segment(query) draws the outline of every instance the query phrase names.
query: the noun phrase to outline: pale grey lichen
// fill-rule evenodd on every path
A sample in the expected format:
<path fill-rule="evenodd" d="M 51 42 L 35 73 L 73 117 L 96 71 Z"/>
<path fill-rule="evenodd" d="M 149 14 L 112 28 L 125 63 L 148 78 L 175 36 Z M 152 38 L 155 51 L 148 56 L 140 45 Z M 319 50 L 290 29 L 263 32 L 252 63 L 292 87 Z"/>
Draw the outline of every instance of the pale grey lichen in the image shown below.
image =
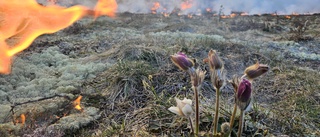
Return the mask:
<path fill-rule="evenodd" d="M 79 88 L 85 80 L 89 80 L 96 77 L 96 75 L 102 72 L 108 68 L 109 64 L 98 61 L 83 61 L 83 58 L 73 58 L 61 53 L 60 49 L 56 46 L 52 46 L 40 52 L 35 52 L 28 56 L 18 56 L 14 61 L 12 67 L 12 71 L 10 75 L 1 75 L 0 80 L 1 84 L 0 89 L 0 126 L 12 121 L 12 117 L 10 111 L 12 103 L 19 103 L 36 100 L 46 97 L 54 96 L 56 94 L 64 95 L 72 98 L 73 94 L 68 94 L 75 90 L 79 89 Z M 23 105 L 15 107 L 14 112 L 15 117 L 25 113 L 33 114 L 48 113 L 53 114 L 70 102 L 71 101 L 61 97 L 57 97 L 51 99 Z M 83 122 L 73 122 L 74 126 L 75 127 L 86 124 L 97 118 L 96 114 L 98 110 L 94 108 L 89 108 L 85 110 L 91 113 L 83 113 L 81 119 Z M 95 111 L 94 116 L 93 117 L 91 111 Z M 67 122 L 63 123 L 60 125 L 66 124 L 71 125 Z"/>
<path fill-rule="evenodd" d="M 68 115 L 63 117 L 58 121 L 54 124 L 51 125 L 47 127 L 46 132 L 49 133 L 59 131 L 72 130 L 76 130 L 82 127 L 87 125 L 93 121 L 98 119 L 101 115 L 99 114 L 99 110 L 98 108 L 90 107 L 86 107 L 88 108 L 84 108 L 83 112 L 80 112 Z"/>

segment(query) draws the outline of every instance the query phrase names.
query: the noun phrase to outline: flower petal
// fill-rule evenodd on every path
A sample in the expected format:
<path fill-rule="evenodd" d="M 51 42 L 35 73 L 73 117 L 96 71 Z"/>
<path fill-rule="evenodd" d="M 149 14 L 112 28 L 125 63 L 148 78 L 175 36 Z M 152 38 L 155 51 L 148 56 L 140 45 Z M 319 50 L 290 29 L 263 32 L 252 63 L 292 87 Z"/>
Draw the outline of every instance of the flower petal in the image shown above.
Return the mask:
<path fill-rule="evenodd" d="M 193 113 L 193 109 L 192 109 L 191 105 L 187 104 L 181 109 L 183 110 L 181 110 L 184 116 L 188 117 Z"/>
<path fill-rule="evenodd" d="M 184 98 L 181 102 L 185 104 L 193 105 L 192 104 L 192 100 L 190 99 Z"/>
<path fill-rule="evenodd" d="M 176 114 L 180 116 L 185 116 L 183 114 L 178 107 L 171 107 L 167 110 L 171 111 L 171 112 Z"/>

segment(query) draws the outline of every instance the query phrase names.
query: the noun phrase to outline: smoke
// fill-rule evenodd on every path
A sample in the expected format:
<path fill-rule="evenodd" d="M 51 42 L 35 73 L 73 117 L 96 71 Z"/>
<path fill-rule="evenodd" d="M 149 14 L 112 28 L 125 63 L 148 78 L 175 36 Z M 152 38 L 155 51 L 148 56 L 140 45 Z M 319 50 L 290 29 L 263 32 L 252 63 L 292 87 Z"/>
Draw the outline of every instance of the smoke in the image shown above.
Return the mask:
<path fill-rule="evenodd" d="M 118 0 L 118 12 L 146 13 L 150 13 L 154 2 L 160 2 L 161 7 L 157 9 L 157 12 L 171 12 L 175 9 L 181 9 L 181 5 L 187 1 L 192 4 L 192 7 L 181 11 L 184 13 L 195 13 L 199 11 L 199 10 L 203 11 L 209 8 L 213 11 L 218 12 L 222 5 L 224 14 L 229 14 L 233 11 L 237 11 L 246 12 L 250 14 L 276 13 L 281 14 L 288 14 L 297 13 L 301 14 L 306 13 L 320 13 L 320 0 L 260 0 L 157 0 L 159 1 L 151 0 Z"/>
<path fill-rule="evenodd" d="M 219 12 L 221 6 L 223 7 L 222 12 L 225 14 L 229 14 L 233 11 L 246 12 L 250 14 L 276 13 L 279 14 L 289 14 L 296 13 L 300 14 L 307 13 L 320 13 L 320 0 L 117 0 L 118 4 L 118 12 L 121 13 L 125 12 L 138 13 L 151 13 L 151 9 L 157 1 L 161 6 L 155 11 L 159 13 L 164 12 L 170 13 L 177 9 L 182 14 L 196 13 L 204 11 L 208 8 L 215 12 Z M 94 7 L 94 6 L 98 0 L 37 0 L 41 4 L 48 3 L 48 1 L 55 1 L 59 5 L 66 6 L 70 6 L 78 4 L 83 5 L 89 7 Z M 185 3 L 191 4 L 191 7 L 183 10 L 180 10 Z"/>

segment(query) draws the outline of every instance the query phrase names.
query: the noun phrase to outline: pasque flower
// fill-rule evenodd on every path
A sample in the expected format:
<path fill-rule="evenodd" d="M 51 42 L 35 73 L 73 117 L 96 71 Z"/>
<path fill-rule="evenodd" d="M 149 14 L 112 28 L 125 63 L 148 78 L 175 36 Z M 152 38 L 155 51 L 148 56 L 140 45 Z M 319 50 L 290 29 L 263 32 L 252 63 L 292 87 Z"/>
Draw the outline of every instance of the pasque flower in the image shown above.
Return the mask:
<path fill-rule="evenodd" d="M 255 62 L 257 63 L 246 68 L 244 72 L 245 76 L 247 76 L 248 79 L 251 80 L 260 76 L 265 73 L 269 70 L 269 66 L 268 66 L 264 64 L 259 64 L 259 62 Z"/>
<path fill-rule="evenodd" d="M 216 51 L 211 49 L 208 54 L 208 58 L 207 58 L 203 60 L 206 64 L 207 61 L 211 70 L 216 69 L 214 70 L 221 69 L 223 65 L 223 64 L 222 60 L 220 58 L 216 52 Z"/>
<path fill-rule="evenodd" d="M 182 70 L 186 71 L 190 68 L 194 66 L 194 62 L 183 53 L 181 52 L 177 52 L 179 53 L 170 56 L 171 59 L 174 64 Z"/>
<path fill-rule="evenodd" d="M 193 110 L 191 104 L 192 106 L 192 100 L 185 98 L 182 100 L 178 99 L 180 98 L 175 98 L 177 105 L 177 106 L 170 107 L 168 110 L 180 116 L 183 116 L 188 117 L 192 114 Z"/>
<path fill-rule="evenodd" d="M 200 87 L 203 82 L 205 77 L 206 71 L 203 71 L 199 68 L 194 71 L 190 71 L 191 78 L 191 82 L 193 87 L 196 88 Z"/>
<path fill-rule="evenodd" d="M 236 101 L 238 106 L 241 110 L 245 110 L 248 106 L 250 104 L 251 98 L 251 94 L 252 90 L 250 81 L 249 81 L 246 79 L 242 79 L 242 80 L 239 85 L 236 96 Z"/>

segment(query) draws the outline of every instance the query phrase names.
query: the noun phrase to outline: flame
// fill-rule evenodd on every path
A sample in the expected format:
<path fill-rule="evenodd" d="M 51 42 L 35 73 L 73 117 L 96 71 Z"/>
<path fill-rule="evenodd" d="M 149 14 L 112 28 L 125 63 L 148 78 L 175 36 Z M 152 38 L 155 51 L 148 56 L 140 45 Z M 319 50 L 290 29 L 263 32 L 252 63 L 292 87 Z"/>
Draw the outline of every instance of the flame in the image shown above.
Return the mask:
<path fill-rule="evenodd" d="M 22 115 L 21 113 L 20 118 L 16 119 L 15 122 L 16 123 L 21 123 L 21 125 L 22 127 L 25 123 L 26 117 L 23 113 Z"/>
<path fill-rule="evenodd" d="M 80 102 L 82 98 L 81 94 L 77 99 L 73 101 L 74 108 L 78 110 L 82 110 L 81 105 L 80 107 L 81 102 Z"/>
<path fill-rule="evenodd" d="M 230 13 L 230 18 L 232 18 L 238 15 L 234 13 L 232 13 L 231 15 Z"/>
<path fill-rule="evenodd" d="M 191 8 L 192 6 L 192 0 L 184 2 L 181 3 L 181 10 L 185 10 Z"/>
<path fill-rule="evenodd" d="M 84 16 L 89 15 L 95 15 L 95 17 L 102 15 L 114 16 L 114 13 L 117 7 L 116 0 L 99 0 L 93 12 L 87 8 L 83 6 L 78 5 L 67 8 L 58 6 L 56 5 L 42 6 L 35 1 L 37 0 L 24 0 L 22 3 L 21 0 L 1 0 L 0 3 L 0 65 L 0 73 L 6 74 L 10 73 L 11 59 L 14 55 L 30 46 L 31 43 L 39 36 L 43 34 L 56 32 L 69 26 Z M 15 44 L 9 43 L 6 40 L 13 37 L 18 38 Z"/>
<path fill-rule="evenodd" d="M 165 17 L 169 17 L 170 15 L 170 13 L 164 12 L 161 14 Z"/>
<path fill-rule="evenodd" d="M 25 123 L 26 118 L 24 114 L 22 114 L 20 115 L 21 121 L 21 125 L 24 125 Z"/>
<path fill-rule="evenodd" d="M 206 8 L 206 12 L 210 13 L 211 12 L 213 11 L 209 8 Z"/>
<path fill-rule="evenodd" d="M 243 12 L 239 15 L 241 16 L 245 16 L 250 15 L 246 12 Z"/>
<path fill-rule="evenodd" d="M 286 15 L 285 18 L 290 19 L 291 17 L 292 16 Z"/>
<path fill-rule="evenodd" d="M 98 1 L 94 9 L 95 13 L 95 18 L 99 17 L 97 16 L 106 15 L 112 17 L 116 16 L 115 15 L 115 11 L 116 11 L 118 6 L 117 5 L 116 0 L 98 0 Z"/>
<path fill-rule="evenodd" d="M 151 11 L 154 15 L 155 14 L 157 13 L 157 9 L 159 9 L 161 5 L 160 4 L 159 2 L 155 2 L 153 5 L 152 9 L 151 7 Z"/>

